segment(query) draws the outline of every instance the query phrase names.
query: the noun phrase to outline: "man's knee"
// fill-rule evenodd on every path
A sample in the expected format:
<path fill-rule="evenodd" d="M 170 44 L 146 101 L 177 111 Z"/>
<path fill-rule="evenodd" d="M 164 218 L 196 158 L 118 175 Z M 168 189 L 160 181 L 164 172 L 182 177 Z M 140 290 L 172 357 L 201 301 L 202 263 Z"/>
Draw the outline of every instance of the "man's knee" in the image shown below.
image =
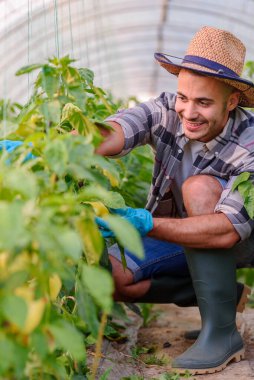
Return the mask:
<path fill-rule="evenodd" d="M 220 198 L 223 189 L 219 181 L 215 177 L 207 175 L 197 175 L 188 178 L 184 183 L 182 187 L 182 192 L 184 204 L 188 216 L 193 216 L 209 214 L 213 213 L 216 205 Z"/>

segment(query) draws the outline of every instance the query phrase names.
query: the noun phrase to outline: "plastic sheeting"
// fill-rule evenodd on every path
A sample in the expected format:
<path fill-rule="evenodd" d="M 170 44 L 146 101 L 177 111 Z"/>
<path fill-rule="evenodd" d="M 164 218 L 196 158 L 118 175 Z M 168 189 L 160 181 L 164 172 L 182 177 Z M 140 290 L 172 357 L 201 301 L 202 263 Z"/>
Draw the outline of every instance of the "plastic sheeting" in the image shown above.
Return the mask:
<path fill-rule="evenodd" d="M 247 48 L 247 59 L 254 60 L 254 22 L 254 0 L 194 0 L 190 1 L 178 0 L 146 0 L 142 1 L 126 0 L 0 0 L 0 49 L 1 53 L 0 70 L 0 97 L 5 97 L 22 102 L 26 101 L 32 90 L 31 85 L 34 79 L 34 74 L 15 78 L 15 71 L 26 64 L 46 62 L 47 57 L 69 55 L 77 60 L 76 67 L 88 67 L 95 72 L 96 84 L 110 89 L 115 96 L 125 98 L 132 95 L 144 100 L 165 90 L 174 91 L 176 87 L 176 79 L 156 64 L 153 55 L 156 50 L 182 57 L 192 35 L 203 25 L 209 25 L 232 31 L 244 42 Z"/>

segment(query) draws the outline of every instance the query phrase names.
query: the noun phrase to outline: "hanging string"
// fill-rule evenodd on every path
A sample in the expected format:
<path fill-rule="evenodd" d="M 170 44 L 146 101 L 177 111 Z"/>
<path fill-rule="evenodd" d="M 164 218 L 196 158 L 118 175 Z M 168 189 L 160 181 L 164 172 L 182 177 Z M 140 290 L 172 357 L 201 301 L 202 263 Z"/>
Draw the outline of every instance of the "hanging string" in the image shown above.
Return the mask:
<path fill-rule="evenodd" d="M 5 137 L 7 133 L 7 108 L 8 104 L 7 95 L 7 73 L 8 67 L 7 65 L 5 71 L 4 69 L 3 84 L 3 136 Z M 4 1 L 4 35 L 7 35 L 7 10 L 7 6 L 6 1 Z M 5 57 L 7 52 L 6 47 L 6 40 L 5 38 L 3 43 L 4 45 L 4 49 L 3 53 Z"/>
<path fill-rule="evenodd" d="M 30 0 L 27 0 L 27 10 L 28 12 L 27 17 L 28 21 L 27 26 L 28 26 L 27 33 L 28 37 L 27 50 L 27 60 L 28 66 L 30 63 L 30 42 L 32 34 L 32 26 L 31 19 L 32 7 L 32 3 L 30 3 Z M 30 97 L 30 74 L 29 72 L 27 76 L 28 84 L 28 101 Z"/>
<path fill-rule="evenodd" d="M 57 0 L 54 0 L 54 18 L 55 36 L 55 41 L 56 55 L 59 60 L 60 55 L 59 48 L 59 38 L 58 21 L 58 7 Z"/>
<path fill-rule="evenodd" d="M 46 58 L 49 58 L 49 49 L 47 33 L 48 32 L 47 17 L 47 12 L 46 7 L 45 0 L 43 0 L 43 10 L 44 26 L 44 32 L 45 32 L 44 34 L 45 38 L 44 38 L 46 42 Z"/>
<path fill-rule="evenodd" d="M 78 10 L 77 15 L 78 13 L 78 17 L 80 17 L 77 23 L 78 31 L 78 44 L 79 56 L 77 56 L 77 58 L 79 61 L 82 57 L 81 46 L 81 25 L 83 24 L 82 19 L 83 21 L 83 14 L 79 7 L 81 5 L 82 7 L 82 3 L 80 2 L 78 2 L 77 8 Z"/>
<path fill-rule="evenodd" d="M 112 87 L 113 83 L 112 76 L 112 71 L 110 68 L 111 57 L 110 56 L 108 47 L 105 36 L 105 31 L 102 29 L 105 28 L 105 23 L 107 27 L 108 26 L 107 21 L 109 20 L 105 17 L 102 17 L 103 12 L 102 10 L 105 6 L 107 10 L 107 5 L 105 0 L 104 0 L 103 4 L 103 8 L 102 8 L 100 0 L 98 0 L 98 7 L 97 5 L 98 13 L 98 17 L 100 22 L 101 40 L 101 52 L 102 50 L 104 54 L 104 58 L 103 60 L 105 63 L 104 67 L 106 68 L 102 71 L 104 71 L 108 73 L 108 78 L 110 87 Z M 99 60 L 102 61 L 102 60 L 103 59 Z"/>
<path fill-rule="evenodd" d="M 49 57 L 49 49 L 47 33 L 48 33 L 47 16 L 47 11 L 46 7 L 45 0 L 43 0 L 43 5 L 44 31 L 44 40 L 46 40 L 46 57 L 43 57 L 48 59 Z M 48 106 L 45 102 L 45 111 L 46 129 L 46 133 L 48 134 L 50 126 L 49 113 Z M 45 76 L 43 76 L 44 86 L 45 88 Z"/>
<path fill-rule="evenodd" d="M 67 9 L 65 9 L 67 6 L 67 0 L 63 2 L 62 7 L 60 4 L 59 10 L 59 14 L 58 12 L 59 18 L 59 22 L 58 20 L 59 28 L 59 40 L 61 56 L 65 55 L 66 51 L 65 46 L 65 40 L 66 42 L 67 38 L 65 38 L 65 35 L 67 28 L 65 24 L 65 16 L 67 13 Z"/>
<path fill-rule="evenodd" d="M 69 19 L 70 33 L 71 45 L 71 49 L 72 57 L 70 58 L 74 58 L 74 54 L 73 41 L 72 24 L 71 9 L 70 4 L 70 0 L 68 1 L 69 15 Z"/>
<path fill-rule="evenodd" d="M 84 29 L 85 33 L 84 34 L 85 38 L 86 54 L 86 58 L 87 60 L 86 65 L 89 69 L 90 65 L 89 50 L 88 44 L 87 31 L 87 25 L 84 19 Z M 87 14 L 85 9 L 85 5 L 84 1 L 86 0 L 82 0 L 82 13 L 84 16 L 84 18 L 86 14 Z"/>
<path fill-rule="evenodd" d="M 98 7 L 98 2 L 95 0 L 94 0 L 93 5 L 93 13 L 94 17 L 93 17 L 95 29 L 95 39 L 96 53 L 97 57 L 96 58 L 96 62 L 99 63 L 98 66 L 98 77 L 102 78 L 101 79 L 101 86 L 103 86 L 102 74 L 101 67 L 100 48 L 100 33 L 98 27 L 97 19 L 98 15 L 97 13 Z"/>

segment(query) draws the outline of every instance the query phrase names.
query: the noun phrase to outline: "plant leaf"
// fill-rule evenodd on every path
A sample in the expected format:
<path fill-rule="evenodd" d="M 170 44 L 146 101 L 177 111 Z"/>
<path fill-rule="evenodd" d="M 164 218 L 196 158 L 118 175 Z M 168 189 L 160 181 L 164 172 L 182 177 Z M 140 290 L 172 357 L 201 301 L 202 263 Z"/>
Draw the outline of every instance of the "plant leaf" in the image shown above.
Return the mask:
<path fill-rule="evenodd" d="M 106 269 L 93 266 L 89 266 L 84 264 L 82 268 L 82 281 L 95 301 L 105 312 L 110 313 L 113 305 L 112 295 L 113 293 L 113 281 L 111 276 Z"/>
<path fill-rule="evenodd" d="M 15 74 L 17 76 L 24 75 L 22 74 L 27 74 L 39 68 L 42 68 L 43 66 L 43 64 L 33 64 L 25 66 L 24 66 L 18 70 Z"/>
<path fill-rule="evenodd" d="M 238 176 L 234 182 L 232 187 L 232 191 L 236 190 L 236 189 L 239 185 L 239 184 L 248 180 L 250 176 L 250 173 L 248 172 L 244 172 L 242 173 Z"/>
<path fill-rule="evenodd" d="M 8 320 L 9 321 L 16 325 L 20 328 L 23 328 L 24 326 L 27 315 L 28 309 L 25 300 L 20 297 L 14 295 L 5 296 L 2 302 L 2 310 L 5 316 Z"/>
<path fill-rule="evenodd" d="M 84 245 L 84 252 L 86 259 L 89 264 L 98 264 L 103 250 L 104 244 L 102 237 L 95 222 L 94 223 L 93 217 L 94 217 L 92 213 L 90 213 L 90 218 L 89 216 L 80 218 L 77 222 L 77 229 Z"/>
<path fill-rule="evenodd" d="M 85 359 L 86 355 L 85 350 L 82 334 L 78 332 L 76 328 L 66 321 L 64 320 L 60 320 L 48 326 L 48 327 L 55 339 L 58 346 L 71 354 L 75 359 L 79 361 Z"/>
<path fill-rule="evenodd" d="M 135 228 L 129 222 L 122 218 L 116 215 L 108 215 L 102 218 L 108 223 L 110 228 L 114 233 L 117 239 L 122 246 L 126 248 L 132 253 L 137 255 L 137 257 L 142 258 L 144 257 L 144 251 L 141 239 L 139 234 Z"/>

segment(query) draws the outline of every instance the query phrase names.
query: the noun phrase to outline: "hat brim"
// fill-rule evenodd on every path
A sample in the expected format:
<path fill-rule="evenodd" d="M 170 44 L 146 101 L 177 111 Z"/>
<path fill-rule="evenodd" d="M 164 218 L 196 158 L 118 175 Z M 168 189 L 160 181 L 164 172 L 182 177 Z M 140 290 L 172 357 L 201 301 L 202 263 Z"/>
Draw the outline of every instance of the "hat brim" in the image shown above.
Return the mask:
<path fill-rule="evenodd" d="M 226 74 L 217 72 L 211 69 L 202 66 L 195 63 L 187 62 L 182 63 L 183 62 L 183 58 L 176 57 L 168 55 L 166 56 L 161 53 L 155 53 L 154 56 L 158 63 L 169 72 L 174 75 L 178 75 L 181 69 L 185 69 L 190 70 L 198 74 L 213 77 L 230 85 L 235 88 L 241 92 L 241 98 L 240 96 L 239 106 L 252 108 L 254 105 L 254 83 L 246 79 L 240 77 L 236 79 L 236 78 Z M 180 64 L 176 63 L 172 61 L 167 58 L 168 56 L 177 59 L 181 60 Z"/>

